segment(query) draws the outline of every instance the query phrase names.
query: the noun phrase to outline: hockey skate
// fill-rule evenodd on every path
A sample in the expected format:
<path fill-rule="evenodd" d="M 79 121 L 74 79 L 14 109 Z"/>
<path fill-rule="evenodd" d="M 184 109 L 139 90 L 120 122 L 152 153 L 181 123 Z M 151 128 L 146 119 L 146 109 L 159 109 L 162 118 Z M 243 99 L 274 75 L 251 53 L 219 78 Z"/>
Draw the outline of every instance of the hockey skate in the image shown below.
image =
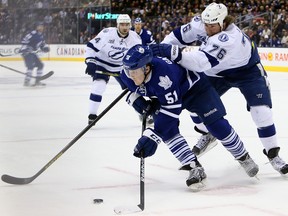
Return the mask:
<path fill-rule="evenodd" d="M 97 115 L 95 114 L 89 114 L 88 119 L 88 125 L 92 124 L 92 123 L 97 117 Z M 93 127 L 95 124 L 94 122 Z"/>
<path fill-rule="evenodd" d="M 269 150 L 267 154 L 265 149 L 264 148 L 263 153 L 268 157 L 270 164 L 271 162 L 272 167 L 282 175 L 284 175 L 288 173 L 288 164 L 287 164 L 278 156 L 279 150 L 280 152 L 280 147 L 276 147 Z"/>
<path fill-rule="evenodd" d="M 31 86 L 38 87 L 36 86 L 41 87 L 47 86 L 45 85 L 47 84 L 40 82 L 40 79 L 36 78 L 34 85 Z"/>
<path fill-rule="evenodd" d="M 30 85 L 30 81 L 29 80 L 25 80 L 23 86 L 25 87 L 29 87 Z"/>
<path fill-rule="evenodd" d="M 257 172 L 258 174 L 259 169 L 258 165 L 255 163 L 248 153 L 245 154 L 245 155 L 238 159 L 237 159 L 240 164 L 244 169 L 248 176 L 252 177 L 256 176 Z"/>
<path fill-rule="evenodd" d="M 206 133 L 202 131 L 201 131 L 196 127 L 193 128 L 198 132 L 202 134 L 202 135 L 199 139 L 195 146 L 192 149 L 193 153 L 199 158 L 200 157 L 204 154 L 206 153 L 217 145 L 218 143 L 216 139 L 210 132 Z"/>
<path fill-rule="evenodd" d="M 203 181 L 205 180 L 207 176 L 204 170 L 204 169 L 198 161 L 192 161 L 190 164 L 191 170 L 190 168 L 189 175 L 186 181 L 186 185 L 194 192 L 197 192 L 201 190 L 205 187 L 205 185 Z"/>

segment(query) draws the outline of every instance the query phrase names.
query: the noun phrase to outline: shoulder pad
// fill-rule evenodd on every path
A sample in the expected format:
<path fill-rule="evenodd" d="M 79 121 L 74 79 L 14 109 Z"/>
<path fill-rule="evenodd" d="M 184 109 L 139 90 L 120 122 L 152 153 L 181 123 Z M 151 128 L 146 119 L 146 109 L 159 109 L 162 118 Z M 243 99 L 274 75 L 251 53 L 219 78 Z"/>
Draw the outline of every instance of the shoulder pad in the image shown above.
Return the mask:
<path fill-rule="evenodd" d="M 201 17 L 200 16 L 196 16 L 192 19 L 196 22 L 197 22 L 201 21 Z"/>

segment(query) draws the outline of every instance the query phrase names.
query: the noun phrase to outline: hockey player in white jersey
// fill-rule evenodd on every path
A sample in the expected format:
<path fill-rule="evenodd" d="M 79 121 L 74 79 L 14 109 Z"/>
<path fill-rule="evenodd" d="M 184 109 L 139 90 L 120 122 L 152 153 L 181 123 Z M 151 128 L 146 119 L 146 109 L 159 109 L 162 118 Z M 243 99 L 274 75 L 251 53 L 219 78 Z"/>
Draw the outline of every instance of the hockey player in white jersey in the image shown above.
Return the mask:
<path fill-rule="evenodd" d="M 119 76 L 120 72 L 122 68 L 122 60 L 128 49 L 137 44 L 142 44 L 141 39 L 139 35 L 134 31 L 130 30 L 131 26 L 131 19 L 128 14 L 120 14 L 117 19 L 117 27 L 111 27 L 103 29 L 96 37 L 89 41 L 86 47 L 85 58 L 85 62 L 87 66 L 85 72 L 91 76 L 93 80 L 90 96 L 89 105 L 89 109 L 88 124 L 92 123 L 97 117 L 97 112 L 99 108 L 100 104 L 102 100 L 102 96 L 110 79 L 110 75 L 115 77 L 124 90 L 125 86 L 122 82 Z"/>
<path fill-rule="evenodd" d="M 272 116 L 272 103 L 267 74 L 262 65 L 259 56 L 256 45 L 233 23 L 234 18 L 228 15 L 227 7 L 223 4 L 212 3 L 202 12 L 201 17 L 195 18 L 189 23 L 176 30 L 159 45 L 155 45 L 152 48 L 155 55 L 165 56 L 177 62 L 187 69 L 202 72 L 209 76 L 209 79 L 219 94 L 221 96 L 232 87 L 238 88 L 245 98 L 247 103 L 247 108 L 250 112 L 253 120 L 257 127 L 258 135 L 264 147 L 263 152 L 268 158 L 273 168 L 283 175 L 288 173 L 288 164 L 282 159 L 278 155 L 280 148 L 277 143 L 276 130 Z M 194 51 L 188 48 L 181 51 L 178 45 L 182 46 L 187 45 L 196 40 L 203 40 L 199 50 Z M 203 29 L 207 36 L 204 41 Z M 204 124 L 200 130 L 205 130 Z M 196 115 L 193 120 L 197 119 Z"/>

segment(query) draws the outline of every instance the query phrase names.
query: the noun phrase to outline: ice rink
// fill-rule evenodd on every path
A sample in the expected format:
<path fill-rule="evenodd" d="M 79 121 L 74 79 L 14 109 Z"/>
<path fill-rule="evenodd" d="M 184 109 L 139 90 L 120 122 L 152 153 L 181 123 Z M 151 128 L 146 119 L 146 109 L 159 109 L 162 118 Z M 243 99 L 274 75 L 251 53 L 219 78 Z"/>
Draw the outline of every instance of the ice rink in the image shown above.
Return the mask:
<path fill-rule="evenodd" d="M 24 185 L 9 185 L 0 180 L 0 216 L 106 216 L 115 215 L 113 208 L 124 205 L 135 207 L 140 203 L 139 187 L 139 159 L 133 156 L 133 149 L 141 133 L 141 123 L 132 108 L 128 106 L 123 98 L 90 130 L 86 133 L 67 151 L 30 184 Z M 160 144 L 155 155 L 145 159 L 145 211 L 133 215 L 158 216 L 182 216 L 186 215 L 209 216 L 219 215 L 224 216 L 288 216 L 287 198 L 288 190 L 288 177 L 284 177 L 274 170 L 262 152 L 263 147 L 258 138 L 256 128 L 246 108 L 245 101 L 238 90 L 233 89 L 222 97 L 228 113 L 227 118 L 234 127 L 244 142 L 248 151 L 260 168 L 258 179 L 248 177 L 238 164 L 220 143 L 215 148 L 199 159 L 206 171 L 208 177 L 205 190 L 195 193 L 191 192 L 186 186 L 185 182 L 188 172 L 178 170 L 180 164 L 172 155 L 164 143 Z M 45 72 L 52 70 L 56 73 L 44 82 L 48 85 L 43 88 L 23 87 L 24 75 L 0 67 L 0 175 L 7 174 L 19 177 L 29 177 L 35 174 L 87 126 L 88 102 L 90 91 L 90 77 L 85 74 L 85 64 L 81 62 L 45 62 Z M 288 162 L 288 114 L 287 110 L 288 98 L 288 73 L 269 72 L 273 104 L 274 118 L 281 148 L 280 156 Z M 181 115 L 180 130 L 192 147 L 196 142 L 199 135 L 193 130 L 194 126 L 185 110 Z M 101 112 L 123 91 L 112 77 L 104 95 Z M 1 61 L 2 64 L 25 72 L 24 62 Z M 96 197 L 105 200 L 102 204 L 92 204 Z"/>

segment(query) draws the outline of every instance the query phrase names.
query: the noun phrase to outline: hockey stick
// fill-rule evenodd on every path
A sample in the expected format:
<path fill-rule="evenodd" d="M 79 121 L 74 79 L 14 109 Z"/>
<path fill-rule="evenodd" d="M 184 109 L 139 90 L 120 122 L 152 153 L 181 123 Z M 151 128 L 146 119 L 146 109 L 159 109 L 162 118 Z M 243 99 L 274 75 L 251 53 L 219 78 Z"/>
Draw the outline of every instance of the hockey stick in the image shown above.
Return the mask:
<path fill-rule="evenodd" d="M 0 53 L 0 56 L 3 57 L 7 57 L 14 56 L 22 53 L 18 51 L 20 51 L 20 48 L 16 48 L 15 50 L 14 48 L 14 53 L 12 54 L 4 54 Z M 39 48 L 38 50 L 29 52 L 30 53 L 36 54 L 37 53 L 42 52 Z"/>
<path fill-rule="evenodd" d="M 28 76 L 32 78 L 33 78 L 37 79 L 36 78 L 40 81 L 48 78 L 54 74 L 54 71 L 49 71 L 49 72 L 43 75 L 38 77 L 30 75 L 29 74 Z M 24 72 L 19 71 L 17 70 L 4 65 L 0 64 L 1 67 L 8 69 L 15 72 L 23 75 L 27 75 L 26 73 Z"/>
<path fill-rule="evenodd" d="M 145 165 L 144 155 L 144 151 L 143 150 L 139 153 L 141 153 L 140 160 L 140 204 L 138 206 L 142 211 L 144 210 L 145 198 Z M 146 127 L 147 113 L 144 113 L 142 123 L 142 135 Z"/>
<path fill-rule="evenodd" d="M 13 56 L 18 54 L 20 53 L 9 54 L 5 54 L 7 55 L 0 53 L 0 56 L 3 57 L 8 57 Z"/>
<path fill-rule="evenodd" d="M 120 75 L 119 73 L 115 73 L 109 72 L 100 71 L 96 70 L 95 73 L 107 75 L 117 77 L 121 76 Z"/>
<path fill-rule="evenodd" d="M 55 156 L 42 168 L 34 175 L 30 177 L 24 178 L 15 177 L 8 175 L 5 174 L 1 176 L 2 181 L 6 182 L 6 183 L 19 185 L 28 184 L 32 182 L 34 180 L 49 167 L 73 145 L 78 140 L 94 125 L 122 98 L 128 91 L 128 89 L 125 89 L 107 108 L 100 113 L 96 119 L 87 126 L 75 137 Z"/>
<path fill-rule="evenodd" d="M 114 212 L 117 214 L 127 214 L 139 212 L 143 211 L 145 206 L 145 165 L 144 154 L 143 149 L 140 153 L 140 204 L 138 204 L 136 208 L 136 206 L 131 207 L 121 206 L 114 208 Z M 143 114 L 142 125 L 142 133 L 140 134 L 144 134 L 143 133 L 146 128 L 147 113 L 145 113 Z"/>

